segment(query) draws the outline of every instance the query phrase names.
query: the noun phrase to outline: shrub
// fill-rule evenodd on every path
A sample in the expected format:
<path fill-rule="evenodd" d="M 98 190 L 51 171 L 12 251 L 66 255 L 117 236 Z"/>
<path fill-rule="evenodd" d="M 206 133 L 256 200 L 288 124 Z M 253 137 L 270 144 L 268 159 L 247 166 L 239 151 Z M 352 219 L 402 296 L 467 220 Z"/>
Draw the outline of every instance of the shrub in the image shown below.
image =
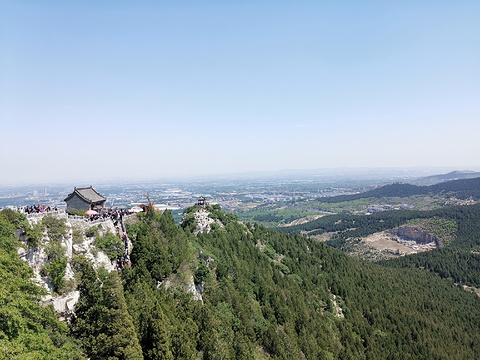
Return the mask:
<path fill-rule="evenodd" d="M 11 210 L 12 209 L 4 209 L 0 211 L 0 215 L 4 217 L 9 223 L 16 226 L 17 228 L 22 227 L 28 227 L 28 222 L 26 217 L 25 214 Z"/>
<path fill-rule="evenodd" d="M 181 225 L 184 230 L 187 231 L 192 232 L 196 229 L 197 225 L 196 220 L 195 222 L 195 217 L 194 213 L 188 213 L 183 220 Z"/>
<path fill-rule="evenodd" d="M 53 261 L 57 259 L 65 257 L 65 253 L 66 251 L 64 247 L 62 246 L 60 241 L 51 241 L 45 246 L 45 251 L 47 255 L 49 261 Z"/>
<path fill-rule="evenodd" d="M 76 245 L 81 244 L 83 241 L 83 237 L 81 231 L 78 229 L 74 229 L 72 232 L 72 243 Z"/>
<path fill-rule="evenodd" d="M 44 225 L 41 223 L 37 223 L 32 226 L 27 228 L 26 230 L 27 240 L 29 246 L 35 248 L 39 246 L 41 241 L 43 237 Z"/>
<path fill-rule="evenodd" d="M 58 292 L 65 286 L 65 282 L 64 278 L 67 262 L 65 255 L 65 249 L 61 245 L 61 241 L 53 241 L 48 243 L 45 249 L 48 259 L 50 263 L 44 265 L 41 274 L 44 276 L 48 276 L 50 279 L 55 291 Z"/>
<path fill-rule="evenodd" d="M 278 256 L 274 249 L 271 245 L 266 245 L 264 248 L 264 252 L 267 256 L 273 260 L 279 259 L 278 258 Z"/>
<path fill-rule="evenodd" d="M 67 262 L 67 258 L 57 258 L 50 263 L 43 266 L 42 273 L 48 275 L 54 287 L 54 291 L 59 292 L 65 286 L 65 282 L 64 278 Z"/>
<path fill-rule="evenodd" d="M 66 225 L 66 221 L 67 220 L 58 218 L 51 216 L 44 216 L 42 220 L 42 224 L 46 227 L 48 236 L 49 236 L 51 240 L 60 240 L 64 237 L 66 236 L 67 229 Z"/>
<path fill-rule="evenodd" d="M 195 271 L 194 276 L 194 281 L 196 285 L 200 284 L 208 279 L 210 275 L 210 272 L 207 266 L 205 266 L 202 262 Z"/>
<path fill-rule="evenodd" d="M 96 246 L 105 252 L 112 262 L 117 256 L 123 255 L 124 251 L 124 246 L 122 240 L 117 236 L 109 232 L 105 237 L 97 237 L 95 241 Z"/>
<path fill-rule="evenodd" d="M 81 216 L 85 216 L 85 210 L 69 210 L 68 213 L 72 215 Z"/>
<path fill-rule="evenodd" d="M 281 263 L 276 262 L 275 264 L 274 262 L 274 267 L 278 270 L 285 274 L 290 274 L 290 270 L 289 267 Z"/>
<path fill-rule="evenodd" d="M 98 229 L 99 228 L 91 226 L 93 227 L 91 227 L 85 231 L 85 235 L 88 237 L 94 237 L 98 236 Z"/>

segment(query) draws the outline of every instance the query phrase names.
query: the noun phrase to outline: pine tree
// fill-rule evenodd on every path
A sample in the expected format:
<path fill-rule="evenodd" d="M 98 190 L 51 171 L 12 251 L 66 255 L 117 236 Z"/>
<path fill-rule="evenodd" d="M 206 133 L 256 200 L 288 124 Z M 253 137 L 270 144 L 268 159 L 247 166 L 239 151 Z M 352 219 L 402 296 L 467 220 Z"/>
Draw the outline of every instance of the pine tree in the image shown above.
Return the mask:
<path fill-rule="evenodd" d="M 108 273 L 102 283 L 91 265 L 85 264 L 82 270 L 82 280 L 79 286 L 80 298 L 76 308 L 76 313 L 71 323 L 71 334 L 81 340 L 87 354 L 92 360 L 99 359 L 143 359 L 142 351 L 140 347 L 131 316 L 128 312 L 123 292 L 123 288 L 118 274 L 114 272 Z"/>

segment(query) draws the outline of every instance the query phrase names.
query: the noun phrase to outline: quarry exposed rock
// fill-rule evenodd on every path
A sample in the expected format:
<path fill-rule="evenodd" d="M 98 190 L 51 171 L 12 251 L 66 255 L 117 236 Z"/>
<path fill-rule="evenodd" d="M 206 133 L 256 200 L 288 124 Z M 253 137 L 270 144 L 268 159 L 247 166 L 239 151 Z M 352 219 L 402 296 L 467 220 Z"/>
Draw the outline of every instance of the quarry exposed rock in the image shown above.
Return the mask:
<path fill-rule="evenodd" d="M 442 245 L 438 237 L 418 227 L 413 226 L 405 225 L 392 230 L 395 235 L 404 240 L 410 241 L 414 241 L 418 244 L 426 244 L 434 242 L 438 248 Z"/>

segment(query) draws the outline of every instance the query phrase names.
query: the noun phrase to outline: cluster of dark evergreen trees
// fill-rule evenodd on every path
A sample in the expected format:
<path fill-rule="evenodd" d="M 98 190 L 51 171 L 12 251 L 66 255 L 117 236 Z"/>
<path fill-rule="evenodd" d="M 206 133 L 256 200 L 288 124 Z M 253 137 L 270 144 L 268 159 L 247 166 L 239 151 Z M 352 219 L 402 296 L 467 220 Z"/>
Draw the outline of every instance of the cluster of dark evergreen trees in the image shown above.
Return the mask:
<path fill-rule="evenodd" d="M 55 333 L 47 322 L 42 322 L 43 330 L 51 339 L 55 351 L 69 351 L 80 359 L 79 344 L 84 355 L 92 359 L 303 359 L 467 359 L 480 357 L 480 316 L 479 299 L 474 295 L 460 290 L 451 282 L 431 272 L 382 266 L 356 260 L 329 246 L 301 236 L 270 231 L 256 225 L 243 224 L 215 207 L 211 212 L 223 223 L 209 233 L 193 235 L 191 223 L 187 222 L 181 227 L 176 226 L 170 213 L 156 214 L 149 212 L 128 228 L 129 237 L 133 239 L 132 266 L 120 274 L 95 271 L 88 262 L 77 259 L 76 266 L 82 278 L 79 287 L 81 297 L 66 336 L 66 326 Z M 0 351 L 10 347 L 15 340 L 14 322 L 7 326 L 0 322 Z M 14 258 L 13 225 L 6 220 L 2 231 L 2 249 L 12 247 L 5 256 Z M 192 276 L 204 300 L 193 300 L 184 285 Z M 7 274 L 9 264 L 2 262 L 0 269 Z M 24 283 L 32 275 L 25 266 Z M 10 243 L 3 241 L 5 232 L 9 232 Z M 185 282 L 175 283 L 171 274 Z M 38 301 L 34 298 L 29 300 L 39 308 Z M 10 309 L 5 300 L 1 309 Z"/>

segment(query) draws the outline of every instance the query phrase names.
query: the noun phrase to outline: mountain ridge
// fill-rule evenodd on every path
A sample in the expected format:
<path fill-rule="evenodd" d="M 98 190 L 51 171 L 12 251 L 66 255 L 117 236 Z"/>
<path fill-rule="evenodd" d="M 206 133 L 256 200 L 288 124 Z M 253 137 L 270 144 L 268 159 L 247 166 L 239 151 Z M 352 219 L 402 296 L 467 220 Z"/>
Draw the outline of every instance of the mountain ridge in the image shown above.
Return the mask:
<path fill-rule="evenodd" d="M 466 198 L 471 196 L 480 199 L 480 177 L 476 177 L 471 179 L 466 179 L 452 180 L 436 184 L 423 186 L 416 185 L 405 183 L 394 183 L 382 186 L 372 190 L 356 194 L 325 197 L 318 199 L 319 202 L 334 203 L 349 201 L 370 197 L 377 198 L 393 196 L 398 197 L 407 197 L 417 195 L 439 194 L 449 192 L 453 192 L 457 197 Z"/>
<path fill-rule="evenodd" d="M 480 172 L 469 170 L 456 170 L 445 174 L 441 174 L 433 175 L 416 179 L 409 181 L 410 184 L 417 185 L 432 185 L 438 183 L 452 180 L 456 180 L 473 178 L 480 177 Z"/>

